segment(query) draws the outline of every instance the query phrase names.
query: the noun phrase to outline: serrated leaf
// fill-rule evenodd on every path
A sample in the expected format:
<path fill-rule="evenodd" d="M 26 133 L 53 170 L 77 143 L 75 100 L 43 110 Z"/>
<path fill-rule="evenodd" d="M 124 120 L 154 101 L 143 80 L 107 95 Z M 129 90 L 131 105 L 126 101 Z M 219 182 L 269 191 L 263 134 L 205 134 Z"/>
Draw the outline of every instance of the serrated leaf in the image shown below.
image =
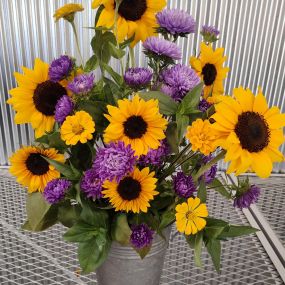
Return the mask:
<path fill-rule="evenodd" d="M 140 97 L 147 101 L 153 99 L 158 100 L 159 104 L 160 113 L 167 115 L 172 115 L 176 113 L 178 105 L 170 96 L 163 93 L 159 91 L 151 91 L 147 92 L 143 92 L 139 93 Z"/>

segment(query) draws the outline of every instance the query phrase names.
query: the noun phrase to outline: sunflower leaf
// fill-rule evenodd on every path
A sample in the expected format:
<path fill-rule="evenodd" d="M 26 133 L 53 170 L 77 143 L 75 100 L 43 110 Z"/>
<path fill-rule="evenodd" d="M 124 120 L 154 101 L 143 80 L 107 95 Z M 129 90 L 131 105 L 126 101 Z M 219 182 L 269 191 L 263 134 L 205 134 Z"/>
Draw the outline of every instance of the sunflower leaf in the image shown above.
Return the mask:
<path fill-rule="evenodd" d="M 109 46 L 110 52 L 113 57 L 117 59 L 121 59 L 126 53 L 125 51 L 121 49 L 116 47 L 116 45 L 115 45 L 111 42 L 109 42 Z"/>
<path fill-rule="evenodd" d="M 125 245 L 129 244 L 130 237 L 131 233 L 131 230 L 128 223 L 127 216 L 126 214 L 118 214 L 120 215 L 116 215 L 113 222 L 111 227 L 112 229 L 111 236 L 112 234 L 112 239 L 120 243 L 121 244 Z"/>
<path fill-rule="evenodd" d="M 88 60 L 85 65 L 84 70 L 84 71 L 89 72 L 90 72 L 96 69 L 98 66 L 99 65 L 98 60 L 96 55 L 92 55 Z"/>
<path fill-rule="evenodd" d="M 159 108 L 161 113 L 165 115 L 173 115 L 176 113 L 178 106 L 178 104 L 169 96 L 159 91 L 150 91 L 148 92 L 140 92 L 139 95 L 142 98 L 147 101 L 153 99 L 158 100 L 159 104 Z"/>

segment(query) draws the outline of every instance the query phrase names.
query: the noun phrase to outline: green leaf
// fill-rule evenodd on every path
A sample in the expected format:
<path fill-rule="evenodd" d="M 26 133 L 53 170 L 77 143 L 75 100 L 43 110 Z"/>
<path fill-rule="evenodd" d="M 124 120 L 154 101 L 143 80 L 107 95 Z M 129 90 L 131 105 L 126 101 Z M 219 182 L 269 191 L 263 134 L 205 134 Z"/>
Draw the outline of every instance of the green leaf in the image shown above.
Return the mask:
<path fill-rule="evenodd" d="M 161 221 L 159 227 L 160 230 L 162 230 L 175 221 L 175 211 L 173 210 L 168 210 L 170 211 L 166 211 L 162 214 Z"/>
<path fill-rule="evenodd" d="M 178 137 L 177 126 L 176 122 L 170 122 L 167 127 L 166 132 L 166 136 L 167 142 L 170 147 L 172 152 L 177 153 L 179 152 L 178 146 L 179 147 Z"/>
<path fill-rule="evenodd" d="M 223 231 L 225 227 L 223 226 L 215 226 L 207 227 L 206 225 L 204 232 L 205 230 L 205 235 L 208 239 L 209 240 L 213 239 L 217 239 L 219 236 Z"/>
<path fill-rule="evenodd" d="M 196 112 L 197 110 L 201 95 L 203 87 L 203 83 L 202 82 L 196 86 L 190 91 L 188 92 L 181 102 L 180 105 L 179 110 L 180 108 L 180 114 L 184 115 L 188 115 Z"/>
<path fill-rule="evenodd" d="M 194 249 L 195 247 L 196 236 L 195 235 L 191 235 L 187 236 L 185 234 L 185 238 L 187 242 L 190 247 L 190 248 Z"/>
<path fill-rule="evenodd" d="M 207 191 L 205 182 L 202 180 L 201 179 L 200 184 L 198 190 L 197 197 L 200 198 L 201 202 L 201 203 L 205 203 L 207 198 Z"/>
<path fill-rule="evenodd" d="M 215 268 L 217 272 L 220 272 L 221 253 L 221 243 L 219 240 L 213 239 L 211 240 L 209 240 L 209 241 L 206 245 L 207 250 L 211 257 Z"/>
<path fill-rule="evenodd" d="M 123 84 L 124 81 L 122 76 L 116 72 L 114 71 L 112 67 L 104 63 L 102 63 L 103 68 L 111 75 L 114 80 L 119 86 Z"/>
<path fill-rule="evenodd" d="M 219 193 L 223 196 L 228 199 L 231 199 L 231 195 L 230 194 L 223 185 L 216 177 L 211 184 L 208 186 Z"/>
<path fill-rule="evenodd" d="M 126 40 L 120 44 L 119 45 L 121 49 L 124 49 L 132 43 L 135 37 L 135 33 L 132 37 Z"/>
<path fill-rule="evenodd" d="M 136 248 L 134 248 L 135 250 L 139 255 L 141 259 L 145 259 L 144 258 L 149 252 L 151 248 L 151 246 L 146 246 L 148 247 L 144 247 L 140 249 Z"/>
<path fill-rule="evenodd" d="M 43 156 L 43 158 L 53 166 L 63 175 L 70 180 L 78 180 L 80 177 L 78 173 L 76 175 L 73 171 L 71 167 L 67 165 L 54 160 L 48 158 Z"/>
<path fill-rule="evenodd" d="M 126 53 L 125 51 L 121 49 L 116 47 L 116 45 L 115 45 L 111 42 L 109 42 L 109 46 L 110 52 L 113 57 L 117 59 L 119 59 L 123 58 Z"/>
<path fill-rule="evenodd" d="M 66 201 L 68 202 L 58 207 L 58 221 L 62 223 L 65 226 L 70 228 L 71 227 L 78 221 L 80 215 L 81 209 L 82 208 L 78 205 L 71 205 L 69 201 Z"/>
<path fill-rule="evenodd" d="M 112 239 L 120 243 L 121 244 L 125 245 L 129 244 L 130 234 L 131 236 L 131 230 L 128 223 L 127 216 L 126 214 L 120 214 L 116 215 L 113 223 L 111 229 L 112 227 Z"/>
<path fill-rule="evenodd" d="M 32 229 L 30 225 L 28 219 L 21 227 L 21 229 L 29 231 L 32 231 Z"/>
<path fill-rule="evenodd" d="M 172 115 L 176 113 L 178 105 L 171 97 L 159 91 L 151 91 L 147 92 L 143 92 L 139 93 L 140 97 L 147 101 L 152 99 L 156 99 L 159 101 L 159 105 L 160 113 L 167 115 Z"/>
<path fill-rule="evenodd" d="M 86 63 L 84 69 L 85 72 L 90 72 L 96 69 L 98 66 L 99 65 L 98 60 L 96 55 L 92 55 Z"/>
<path fill-rule="evenodd" d="M 62 152 L 64 152 L 68 147 L 65 143 L 61 138 L 61 136 L 60 132 L 55 132 L 51 134 L 48 137 L 49 142 L 49 146 L 52 148 L 56 148 L 58 150 Z"/>
<path fill-rule="evenodd" d="M 180 143 L 184 137 L 186 130 L 186 129 L 189 124 L 189 117 L 184 115 L 182 115 L 179 113 L 176 114 L 177 131 L 178 135 L 178 139 L 179 145 Z"/>
<path fill-rule="evenodd" d="M 27 229 L 33 231 L 42 231 L 53 225 L 57 222 L 57 206 L 55 205 L 51 205 L 45 201 L 44 197 L 43 197 L 42 193 L 38 192 L 33 192 L 35 193 L 30 193 L 27 198 L 26 205 L 28 224 L 24 225 L 26 230 Z"/>
<path fill-rule="evenodd" d="M 206 226 L 211 227 L 225 227 L 229 225 L 228 222 L 222 220 L 209 217 L 205 218 L 207 223 Z"/>
<path fill-rule="evenodd" d="M 104 262 L 108 255 L 109 250 L 111 245 L 111 241 L 110 241 L 107 236 L 104 240 L 99 240 L 95 237 L 85 242 L 81 242 L 79 245 L 78 250 L 78 257 L 80 265 L 83 271 L 83 273 L 89 273 L 94 271 Z"/>
<path fill-rule="evenodd" d="M 260 230 L 249 226 L 229 225 L 229 226 L 225 228 L 223 232 L 219 235 L 219 238 L 224 239 L 224 238 L 228 238 L 239 237 L 240 236 L 252 234 Z"/>
<path fill-rule="evenodd" d="M 195 264 L 196 266 L 201 267 L 202 265 L 201 257 L 203 241 L 203 233 L 204 232 L 200 231 L 195 236 L 194 254 L 194 258 Z"/>

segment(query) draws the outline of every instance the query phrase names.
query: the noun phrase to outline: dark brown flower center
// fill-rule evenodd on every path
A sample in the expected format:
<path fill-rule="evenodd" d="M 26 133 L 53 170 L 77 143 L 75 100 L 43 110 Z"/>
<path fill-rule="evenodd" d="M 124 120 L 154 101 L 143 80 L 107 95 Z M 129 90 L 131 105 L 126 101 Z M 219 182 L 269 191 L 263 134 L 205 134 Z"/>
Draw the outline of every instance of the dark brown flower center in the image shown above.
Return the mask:
<path fill-rule="evenodd" d="M 146 133 L 147 129 L 147 124 L 141 116 L 137 116 L 133 115 L 126 120 L 123 125 L 124 127 L 124 134 L 130 138 L 133 139 L 140 138 Z"/>
<path fill-rule="evenodd" d="M 34 175 L 42 175 L 46 174 L 49 170 L 49 163 L 42 157 L 40 153 L 31 153 L 27 159 L 25 163 L 28 170 Z"/>
<path fill-rule="evenodd" d="M 58 101 L 62 96 L 67 94 L 66 89 L 59 84 L 60 83 L 50 81 L 50 80 L 45 81 L 45 82 L 38 84 L 34 92 L 33 99 L 36 109 L 43 114 L 47 116 L 53 116 L 55 112 L 55 107 Z"/>
<path fill-rule="evenodd" d="M 120 16 L 127 20 L 132 21 L 136 21 L 140 19 L 142 19 L 141 18 L 147 9 L 147 1 L 145 0 L 123 0 L 121 4 L 120 5 L 118 12 Z"/>
<path fill-rule="evenodd" d="M 258 152 L 264 149 L 269 143 L 270 135 L 270 131 L 267 123 L 264 119 L 263 116 L 255 112 L 248 112 L 241 113 L 238 118 L 238 122 L 235 127 L 235 132 L 239 139 L 241 144 L 242 148 L 247 150 L 250 152 Z"/>
<path fill-rule="evenodd" d="M 203 68 L 202 71 L 203 79 L 206 86 L 208 86 L 212 85 L 215 80 L 217 75 L 217 71 L 215 65 L 207 63 Z"/>
<path fill-rule="evenodd" d="M 133 200 L 139 197 L 139 195 L 141 191 L 141 186 L 140 182 L 136 180 L 131 177 L 126 177 L 122 180 L 121 180 L 118 186 L 117 190 L 122 199 L 129 201 Z"/>

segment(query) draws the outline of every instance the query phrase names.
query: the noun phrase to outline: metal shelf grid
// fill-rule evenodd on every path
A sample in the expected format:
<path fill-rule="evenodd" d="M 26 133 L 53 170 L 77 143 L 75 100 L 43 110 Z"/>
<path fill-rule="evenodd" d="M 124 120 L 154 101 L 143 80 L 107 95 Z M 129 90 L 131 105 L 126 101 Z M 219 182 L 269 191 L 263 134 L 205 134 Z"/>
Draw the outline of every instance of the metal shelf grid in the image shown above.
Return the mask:
<path fill-rule="evenodd" d="M 64 230 L 63 226 L 58 225 L 43 233 L 31 233 L 18 229 L 25 218 L 25 191 L 12 178 L 2 175 L 0 179 L 0 285 L 29 284 L 51 285 L 56 284 L 96 284 L 96 277 L 95 273 L 83 276 L 76 273 L 79 267 L 76 257 L 76 245 L 64 242 L 61 237 Z M 234 239 L 223 243 L 222 265 L 222 271 L 220 275 L 215 272 L 210 259 L 206 252 L 203 252 L 204 267 L 201 269 L 194 266 L 192 250 L 188 248 L 182 236 L 177 235 L 173 232 L 166 258 L 161 283 L 163 285 L 171 284 L 175 285 L 204 284 L 218 285 L 225 284 L 283 284 L 275 268 L 258 239 L 255 235 Z M 236 224 L 241 223 L 247 223 L 246 219 L 241 211 L 235 209 L 225 200 L 213 192 L 209 192 L 209 210 L 215 217 L 227 219 Z M 280 190 L 281 185 L 276 184 L 276 188 Z"/>

